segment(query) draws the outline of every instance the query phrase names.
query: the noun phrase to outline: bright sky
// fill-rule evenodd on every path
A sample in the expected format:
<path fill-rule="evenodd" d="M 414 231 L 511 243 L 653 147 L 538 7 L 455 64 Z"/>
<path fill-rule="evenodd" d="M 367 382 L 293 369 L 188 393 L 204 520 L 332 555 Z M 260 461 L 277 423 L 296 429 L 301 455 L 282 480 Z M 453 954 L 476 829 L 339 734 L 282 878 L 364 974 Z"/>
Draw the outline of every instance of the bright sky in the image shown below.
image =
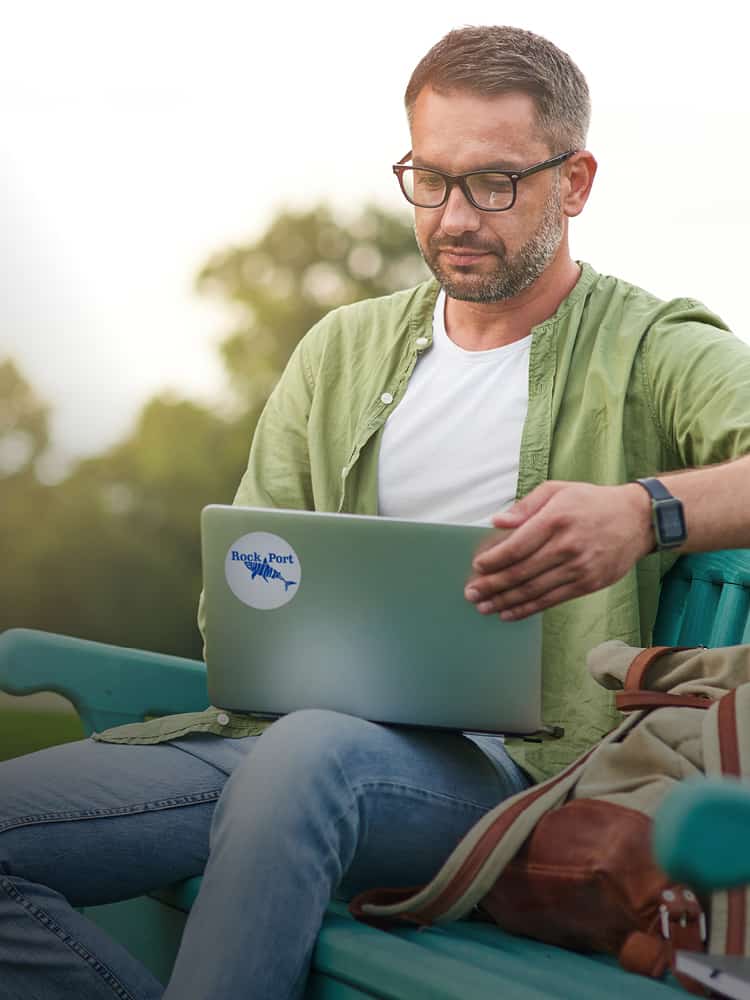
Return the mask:
<path fill-rule="evenodd" d="M 599 161 L 599 174 L 584 216 L 572 223 L 573 254 L 665 297 L 685 294 L 701 299 L 750 342 L 744 297 L 747 234 L 750 223 L 750 125 L 744 4 L 728 2 L 549 2 L 375 3 L 166 2 L 0 0 L 0 356 L 9 353 L 53 409 L 55 442 L 69 456 L 96 451 L 126 433 L 143 401 L 163 388 L 209 400 L 220 400 L 224 383 L 216 346 L 232 324 L 225 309 L 192 293 L 193 276 L 213 251 L 256 237 L 281 205 L 306 206 L 323 197 L 351 207 L 371 197 L 396 210 L 403 204 L 389 166 L 410 147 L 401 97 L 410 72 L 428 48 L 453 26 L 508 21 L 546 35 L 573 56 L 589 80 L 594 108 L 589 144 Z"/>

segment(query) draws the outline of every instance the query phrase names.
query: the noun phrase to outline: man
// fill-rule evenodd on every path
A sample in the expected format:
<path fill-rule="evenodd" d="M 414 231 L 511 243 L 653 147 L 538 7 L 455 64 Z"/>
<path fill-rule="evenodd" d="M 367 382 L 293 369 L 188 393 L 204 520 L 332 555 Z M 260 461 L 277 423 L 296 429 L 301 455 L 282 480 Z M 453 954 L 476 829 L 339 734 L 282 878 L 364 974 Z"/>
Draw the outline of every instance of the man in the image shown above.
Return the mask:
<path fill-rule="evenodd" d="M 464 832 L 495 802 L 563 766 L 615 723 L 612 705 L 584 673 L 584 653 L 603 638 L 648 641 L 662 573 L 676 543 L 684 549 L 749 545 L 750 421 L 750 351 L 701 305 L 689 300 L 667 303 L 570 259 L 567 224 L 586 204 L 597 165 L 584 145 L 590 107 L 585 81 L 569 58 L 544 39 L 513 28 L 468 28 L 449 34 L 419 64 L 406 91 L 413 150 L 394 169 L 415 213 L 417 239 L 437 282 L 331 313 L 300 342 L 258 425 L 237 503 L 484 522 L 515 528 L 512 535 L 478 557 L 465 594 L 481 613 L 519 617 L 545 607 L 545 721 L 565 728 L 564 736 L 539 742 L 396 730 L 331 712 L 295 712 L 264 729 L 257 719 L 214 711 L 111 730 L 93 739 L 7 763 L 0 771 L 0 956 L 11 997 L 158 997 L 162 988 L 148 973 L 70 907 L 129 896 L 206 869 L 165 998 L 300 997 L 326 902 L 377 884 L 414 884 L 428 879 Z M 660 477 L 683 504 L 654 534 L 650 489 L 634 480 L 662 472 L 717 463 L 716 467 Z"/>

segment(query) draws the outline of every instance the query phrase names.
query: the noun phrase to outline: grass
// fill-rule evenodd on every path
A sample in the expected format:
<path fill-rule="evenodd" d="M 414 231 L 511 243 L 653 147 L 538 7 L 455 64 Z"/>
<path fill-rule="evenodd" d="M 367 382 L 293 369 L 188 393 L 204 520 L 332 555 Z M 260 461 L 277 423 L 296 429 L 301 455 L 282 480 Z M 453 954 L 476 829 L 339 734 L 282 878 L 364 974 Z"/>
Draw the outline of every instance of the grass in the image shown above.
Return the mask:
<path fill-rule="evenodd" d="M 4 760 L 50 746 L 83 738 L 84 734 L 82 724 L 76 715 L 70 712 L 58 712 L 51 710 L 36 711 L 32 710 L 11 709 L 0 711 L 0 760 Z"/>

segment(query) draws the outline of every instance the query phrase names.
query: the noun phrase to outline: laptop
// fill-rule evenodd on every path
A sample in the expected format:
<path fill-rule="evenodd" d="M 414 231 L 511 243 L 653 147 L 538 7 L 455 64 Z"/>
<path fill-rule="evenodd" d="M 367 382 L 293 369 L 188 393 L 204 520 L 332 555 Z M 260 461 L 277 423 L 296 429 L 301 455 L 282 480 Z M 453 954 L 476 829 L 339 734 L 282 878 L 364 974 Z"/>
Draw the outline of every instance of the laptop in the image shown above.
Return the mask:
<path fill-rule="evenodd" d="M 676 954 L 676 969 L 711 988 L 712 994 L 720 995 L 743 1000 L 750 1000 L 750 958 L 743 956 L 725 956 L 678 950 Z"/>
<path fill-rule="evenodd" d="M 529 734 L 541 729 L 541 614 L 514 623 L 479 614 L 463 595 L 474 554 L 498 532 L 486 527 L 418 522 L 384 517 L 211 505 L 201 513 L 208 689 L 212 705 L 274 717 L 303 708 L 330 709 L 379 722 L 479 732 Z"/>

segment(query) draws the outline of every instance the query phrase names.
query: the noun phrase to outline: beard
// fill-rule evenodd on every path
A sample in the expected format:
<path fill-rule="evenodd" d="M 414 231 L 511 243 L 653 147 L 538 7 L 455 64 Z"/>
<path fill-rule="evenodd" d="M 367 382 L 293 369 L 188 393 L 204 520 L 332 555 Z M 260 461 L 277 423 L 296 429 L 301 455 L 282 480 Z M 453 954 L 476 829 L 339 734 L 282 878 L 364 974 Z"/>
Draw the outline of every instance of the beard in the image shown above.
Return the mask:
<path fill-rule="evenodd" d="M 504 242 L 498 238 L 497 242 L 490 245 L 476 243 L 468 233 L 456 240 L 435 234 L 429 238 L 427 245 L 423 246 L 415 232 L 419 248 L 425 262 L 449 297 L 457 300 L 476 302 L 493 302 L 516 297 L 537 280 L 548 266 L 559 248 L 563 233 L 563 215 L 561 210 L 559 177 L 557 177 L 544 207 L 541 221 L 536 230 L 516 254 L 509 256 Z M 439 264 L 440 250 L 452 246 L 489 252 L 499 257 L 499 265 L 487 274 L 451 273 Z"/>

